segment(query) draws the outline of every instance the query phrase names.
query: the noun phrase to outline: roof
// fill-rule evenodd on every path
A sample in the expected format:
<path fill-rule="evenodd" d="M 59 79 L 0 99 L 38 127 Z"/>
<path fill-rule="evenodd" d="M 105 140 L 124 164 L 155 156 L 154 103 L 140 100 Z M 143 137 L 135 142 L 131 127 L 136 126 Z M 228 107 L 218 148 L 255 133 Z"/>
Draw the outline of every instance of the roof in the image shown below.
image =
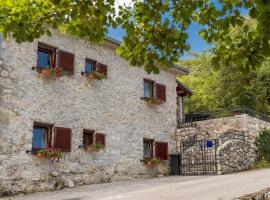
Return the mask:
<path fill-rule="evenodd" d="M 177 79 L 176 80 L 176 81 L 180 89 L 183 91 L 189 96 L 193 95 L 193 94 L 192 90 L 182 83 Z"/>
<path fill-rule="evenodd" d="M 107 36 L 105 37 L 105 41 L 109 47 L 116 48 L 120 46 L 121 45 L 121 41 L 115 39 Z M 178 65 L 176 64 L 174 64 L 173 68 L 170 70 L 173 72 L 182 74 L 186 75 L 189 74 L 189 69 L 186 68 Z"/>

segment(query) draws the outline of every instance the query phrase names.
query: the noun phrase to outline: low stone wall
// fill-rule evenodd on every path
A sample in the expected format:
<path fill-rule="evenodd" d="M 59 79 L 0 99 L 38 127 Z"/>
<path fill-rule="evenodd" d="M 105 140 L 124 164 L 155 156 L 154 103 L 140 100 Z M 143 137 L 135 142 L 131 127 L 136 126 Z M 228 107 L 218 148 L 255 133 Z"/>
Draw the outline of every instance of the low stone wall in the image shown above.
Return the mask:
<path fill-rule="evenodd" d="M 245 135 L 245 132 L 241 132 L 233 130 L 229 130 L 229 131 L 224 133 L 224 135 L 229 135 L 231 137 L 226 138 L 222 137 L 223 135 L 220 135 L 220 145 L 217 149 L 217 161 L 218 171 L 217 169 L 218 174 L 232 173 L 235 172 L 247 170 L 252 168 L 253 167 L 256 160 L 256 150 L 254 144 L 253 146 L 253 142 L 248 139 L 248 136 Z"/>
<path fill-rule="evenodd" d="M 221 118 L 202 121 L 197 122 L 193 123 L 188 127 L 183 128 L 176 130 L 176 140 L 177 150 L 180 154 L 181 142 L 186 141 L 199 140 L 218 139 L 218 147 L 216 151 L 217 159 L 217 170 L 218 174 L 232 173 L 240 171 L 247 170 L 253 167 L 256 160 L 256 148 L 254 142 L 257 134 L 264 128 L 270 128 L 270 123 L 244 114 L 230 117 Z"/>
<path fill-rule="evenodd" d="M 244 195 L 240 197 L 234 199 L 236 200 L 270 200 L 270 188 L 262 190 L 261 191 L 245 195 Z"/>

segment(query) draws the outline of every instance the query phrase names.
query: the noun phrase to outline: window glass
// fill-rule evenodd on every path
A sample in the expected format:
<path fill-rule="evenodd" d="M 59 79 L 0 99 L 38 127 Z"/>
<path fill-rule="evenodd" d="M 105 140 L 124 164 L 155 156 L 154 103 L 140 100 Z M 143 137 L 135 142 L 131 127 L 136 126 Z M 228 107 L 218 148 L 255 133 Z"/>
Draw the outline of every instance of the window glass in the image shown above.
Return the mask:
<path fill-rule="evenodd" d="M 50 52 L 47 52 L 42 50 L 38 50 L 38 62 L 37 64 L 38 68 L 49 68 L 50 66 L 50 59 L 51 55 Z"/>
<path fill-rule="evenodd" d="M 151 82 L 145 81 L 144 82 L 144 97 L 150 98 L 151 96 L 152 98 L 153 84 Z"/>
<path fill-rule="evenodd" d="M 89 145 L 92 145 L 93 143 L 93 139 L 94 131 L 90 130 L 84 130 L 83 133 L 83 146 L 85 147 Z"/>
<path fill-rule="evenodd" d="M 151 141 L 144 141 L 143 144 L 143 150 L 144 158 L 150 158 L 153 156 L 151 154 L 152 150 L 152 146 Z"/>
<path fill-rule="evenodd" d="M 41 149 L 46 147 L 47 141 L 46 143 L 47 139 L 47 128 L 38 127 L 34 127 L 33 130 L 32 147 L 34 149 Z"/>
<path fill-rule="evenodd" d="M 91 73 L 92 72 L 94 67 L 93 65 L 94 64 L 86 61 L 85 66 L 85 73 Z"/>

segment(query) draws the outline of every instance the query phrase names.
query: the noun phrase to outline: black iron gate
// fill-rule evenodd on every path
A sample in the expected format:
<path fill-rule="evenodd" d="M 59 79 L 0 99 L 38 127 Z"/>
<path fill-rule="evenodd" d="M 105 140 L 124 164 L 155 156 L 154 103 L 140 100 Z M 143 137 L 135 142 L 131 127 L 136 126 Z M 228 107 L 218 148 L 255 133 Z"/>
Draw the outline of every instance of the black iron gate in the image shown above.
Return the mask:
<path fill-rule="evenodd" d="M 180 142 L 180 146 L 181 162 L 180 167 L 181 175 L 197 175 L 216 174 L 217 172 L 217 165 L 216 152 L 218 145 L 218 139 L 212 139 L 198 140 L 190 139 L 192 140 Z"/>

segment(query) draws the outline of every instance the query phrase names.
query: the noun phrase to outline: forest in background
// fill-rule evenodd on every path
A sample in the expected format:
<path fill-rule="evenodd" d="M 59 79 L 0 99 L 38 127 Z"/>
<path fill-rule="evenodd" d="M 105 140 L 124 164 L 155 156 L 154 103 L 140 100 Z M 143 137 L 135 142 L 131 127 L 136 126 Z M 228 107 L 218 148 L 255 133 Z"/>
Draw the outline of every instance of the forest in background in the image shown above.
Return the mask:
<path fill-rule="evenodd" d="M 237 67 L 221 67 L 218 69 L 211 61 L 211 52 L 204 52 L 204 53 L 192 55 L 190 59 L 181 62 L 180 65 L 184 66 L 190 69 L 190 75 L 179 77 L 179 80 L 189 87 L 193 91 L 193 95 L 186 101 L 186 112 L 200 112 L 217 111 L 221 109 L 230 109 L 236 107 L 247 107 L 255 110 L 259 112 L 270 112 L 270 72 L 269 68 L 270 62 L 265 62 L 261 67 L 246 72 L 241 70 Z"/>
<path fill-rule="evenodd" d="M 237 57 L 237 53 L 234 51 L 243 51 L 247 48 L 251 48 L 243 44 L 243 37 L 245 41 L 244 43 L 249 43 L 256 34 L 252 35 L 248 34 L 247 31 L 239 26 L 234 26 L 229 31 L 229 39 L 225 40 L 221 40 L 213 45 L 213 47 L 207 51 L 201 52 L 197 54 L 192 54 L 188 60 L 182 60 L 179 64 L 190 69 L 190 74 L 187 76 L 179 77 L 179 80 L 189 87 L 193 92 L 194 95 L 189 98 L 186 102 L 186 112 L 218 112 L 221 110 L 230 110 L 234 108 L 244 107 L 249 108 L 262 113 L 270 113 L 270 69 L 269 71 L 270 62 L 269 57 L 264 56 L 264 60 L 260 66 L 247 69 L 245 66 L 247 62 L 251 62 L 252 52 L 256 52 L 256 48 L 250 49 L 251 54 L 243 57 Z M 251 30 L 255 30 L 258 25 L 257 22 L 247 17 L 244 22 L 244 26 L 248 26 Z M 227 61 L 231 59 L 232 60 L 238 59 L 239 63 L 232 63 Z M 234 43 L 234 50 L 230 50 L 230 43 Z M 217 63 L 215 58 L 217 54 L 221 55 Z"/>

